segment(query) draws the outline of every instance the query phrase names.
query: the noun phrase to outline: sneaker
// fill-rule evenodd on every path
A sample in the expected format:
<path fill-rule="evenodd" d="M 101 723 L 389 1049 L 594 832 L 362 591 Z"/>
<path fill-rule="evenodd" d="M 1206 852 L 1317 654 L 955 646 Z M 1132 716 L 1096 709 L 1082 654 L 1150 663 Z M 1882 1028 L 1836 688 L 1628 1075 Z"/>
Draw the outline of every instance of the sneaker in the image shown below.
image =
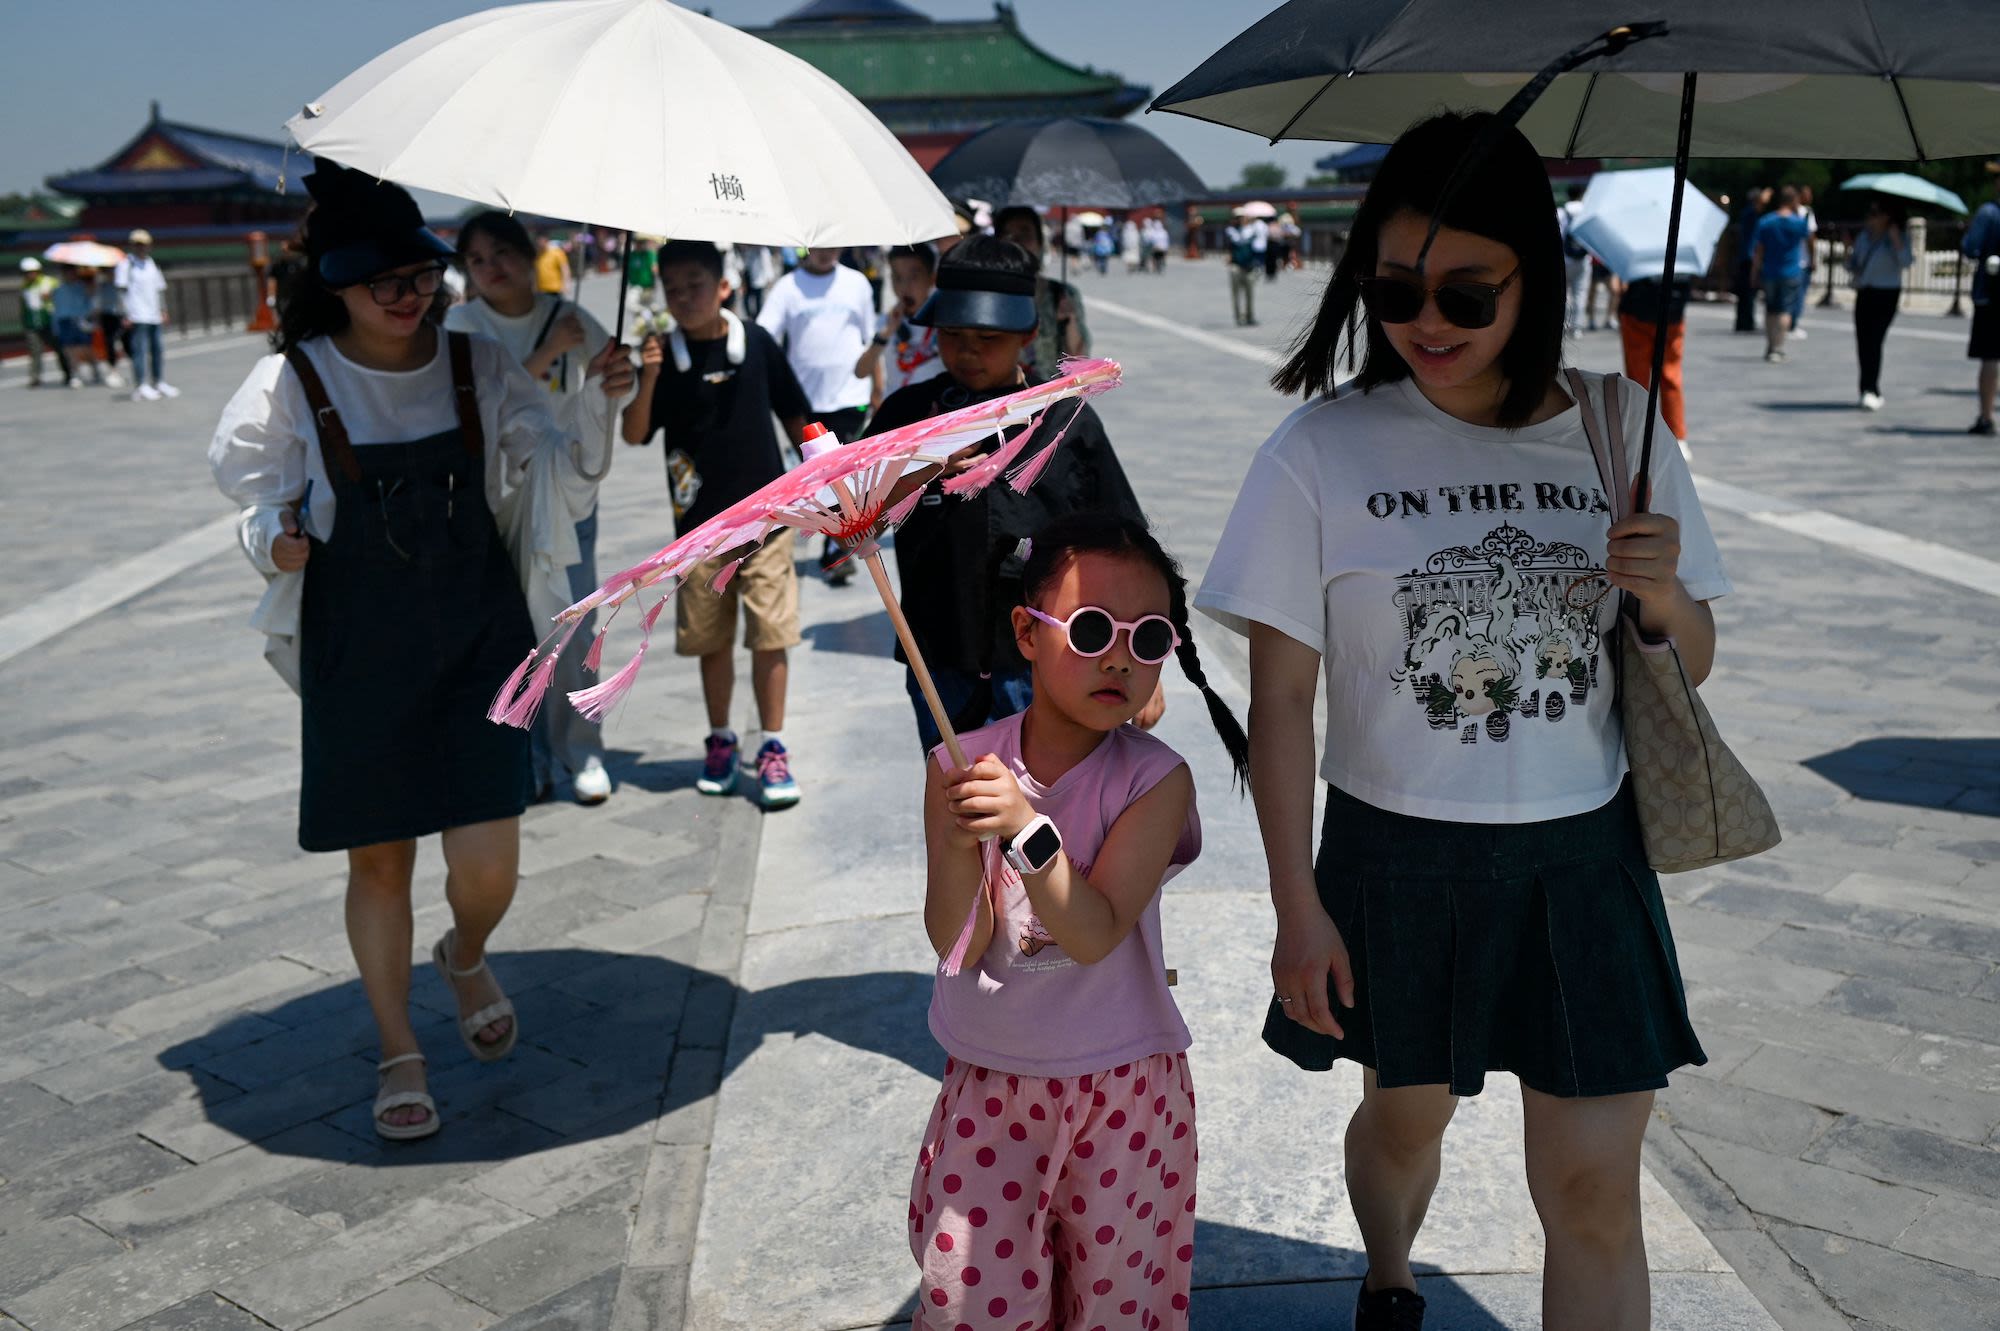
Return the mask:
<path fill-rule="evenodd" d="M 1795 326 L 1788 330 L 1788 338 L 1801 341 L 1808 340 L 1809 336 L 1807 330 L 1801 327 Z"/>
<path fill-rule="evenodd" d="M 800 798 L 800 788 L 790 772 L 788 752 L 778 740 L 769 740 L 762 745 L 756 756 L 756 777 L 760 802 L 767 809 L 783 808 L 796 804 Z"/>
<path fill-rule="evenodd" d="M 105 382 L 107 386 L 116 389 L 126 387 L 125 380 L 121 374 L 114 369 L 107 373 Z"/>
<path fill-rule="evenodd" d="M 1764 360 L 1768 363 L 1780 363 L 1786 360 L 1786 354 L 1784 351 L 1775 349 L 1768 349 L 1764 356 Z"/>
<path fill-rule="evenodd" d="M 1966 432 L 1970 435 L 1989 437 L 1996 436 L 1996 426 L 1994 420 L 1990 418 L 1982 418 L 1974 423 Z"/>
<path fill-rule="evenodd" d="M 1353 1331 L 1421 1331 L 1426 1303 L 1414 1290 L 1395 1288 L 1370 1291 L 1365 1288 L 1365 1277 L 1359 1291 L 1352 1321 Z"/>
<path fill-rule="evenodd" d="M 711 734 L 706 741 L 706 756 L 703 771 L 695 786 L 703 794 L 723 796 L 734 794 L 737 782 L 737 763 L 739 743 L 735 736 L 724 738 Z"/>
<path fill-rule="evenodd" d="M 582 805 L 594 805 L 604 803 L 613 791 L 612 782 L 599 757 L 592 755 L 586 762 L 582 769 L 575 773 L 572 784 L 574 800 Z"/>
<path fill-rule="evenodd" d="M 1879 393 L 1868 392 L 1862 394 L 1860 400 L 1860 409 L 1871 412 L 1879 411 L 1884 401 Z"/>
<path fill-rule="evenodd" d="M 170 399 L 180 396 L 179 389 L 163 381 L 158 381 L 152 386 L 159 397 Z"/>
<path fill-rule="evenodd" d="M 131 400 L 138 402 L 159 400 L 161 395 L 152 385 L 142 385 L 132 392 Z"/>
<path fill-rule="evenodd" d="M 67 380 L 67 387 L 71 389 L 80 389 L 84 387 L 84 382 L 80 377 L 72 376 Z"/>

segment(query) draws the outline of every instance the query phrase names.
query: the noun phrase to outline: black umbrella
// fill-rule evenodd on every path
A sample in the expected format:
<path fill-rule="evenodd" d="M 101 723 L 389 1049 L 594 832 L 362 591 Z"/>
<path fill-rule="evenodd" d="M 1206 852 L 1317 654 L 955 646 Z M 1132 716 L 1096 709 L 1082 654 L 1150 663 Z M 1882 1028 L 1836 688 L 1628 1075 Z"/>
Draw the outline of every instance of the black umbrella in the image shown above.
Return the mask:
<path fill-rule="evenodd" d="M 978 198 L 995 206 L 1092 207 L 1124 211 L 1199 197 L 1208 190 L 1197 174 L 1175 151 L 1150 132 L 1138 126 L 1104 118 L 1070 117 L 1000 123 L 965 140 L 931 169 L 932 182 L 948 196 Z"/>
<path fill-rule="evenodd" d="M 1931 159 L 2000 149 L 2000 88 L 1993 54 L 2000 49 L 2000 5 L 1987 0 L 1756 0 L 1655 0 L 1664 22 L 1631 0 L 1292 0 L 1241 34 L 1155 101 L 1153 107 L 1280 138 L 1390 142 L 1411 124 L 1441 108 L 1498 110 L 1500 128 L 1513 123 L 1548 157 L 1674 155 L 1676 175 L 1662 284 L 1671 285 L 1680 224 L 1679 201 L 1690 155 Z M 1666 337 L 1656 337 L 1640 475 L 1648 475 Z"/>

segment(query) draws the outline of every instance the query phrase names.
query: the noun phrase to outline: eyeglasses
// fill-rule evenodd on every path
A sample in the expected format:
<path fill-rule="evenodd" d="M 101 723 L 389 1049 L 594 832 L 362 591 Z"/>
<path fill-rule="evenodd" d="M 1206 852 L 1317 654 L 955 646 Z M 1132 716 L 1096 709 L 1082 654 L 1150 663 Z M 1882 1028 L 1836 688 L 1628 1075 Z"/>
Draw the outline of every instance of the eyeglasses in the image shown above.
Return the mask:
<path fill-rule="evenodd" d="M 376 305 L 386 307 L 397 303 L 409 295 L 428 297 L 435 295 L 442 283 L 444 270 L 442 265 L 435 265 L 411 274 L 385 276 L 364 283 Z"/>
<path fill-rule="evenodd" d="M 1403 277 L 1371 276 L 1360 280 L 1361 295 L 1371 313 L 1383 323 L 1404 324 L 1418 319 L 1428 298 L 1435 297 L 1439 315 L 1456 327 L 1471 330 L 1487 328 L 1496 320 L 1498 298 L 1520 275 L 1519 267 L 1498 285 L 1465 281 L 1446 282 L 1429 288 Z"/>
<path fill-rule="evenodd" d="M 1120 630 L 1128 632 L 1131 657 L 1137 662 L 1148 665 L 1160 664 L 1179 647 L 1181 640 L 1170 619 L 1157 614 L 1147 615 L 1134 622 L 1118 621 L 1100 607 L 1084 606 L 1075 610 L 1065 619 L 1058 619 L 1032 607 L 1025 607 L 1032 617 L 1046 624 L 1063 629 L 1070 649 L 1079 657 L 1094 658 L 1104 655 L 1113 645 Z"/>

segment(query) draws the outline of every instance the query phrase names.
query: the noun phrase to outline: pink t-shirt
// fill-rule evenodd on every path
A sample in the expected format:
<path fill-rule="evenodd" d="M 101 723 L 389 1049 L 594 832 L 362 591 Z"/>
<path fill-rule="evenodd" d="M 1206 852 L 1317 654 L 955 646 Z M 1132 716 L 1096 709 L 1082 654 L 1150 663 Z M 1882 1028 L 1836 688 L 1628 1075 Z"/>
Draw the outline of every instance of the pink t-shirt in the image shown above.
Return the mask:
<path fill-rule="evenodd" d="M 929 1017 L 930 1030 L 947 1052 L 960 1060 L 998 1071 L 1057 1078 L 1095 1073 L 1154 1053 L 1176 1053 L 1188 1049 L 1192 1039 L 1166 984 L 1158 893 L 1149 901 L 1137 924 L 1107 957 L 1086 966 L 1069 957 L 1038 921 L 1018 875 L 1009 869 L 999 890 L 994 935 L 983 956 L 970 958 L 957 976 L 936 975 Z M 1111 826 L 1121 814 L 1185 761 L 1166 744 L 1130 724 L 1109 733 L 1094 751 L 1047 789 L 1033 779 L 1021 758 L 1021 713 L 961 737 L 967 755 L 994 753 L 1012 771 L 1033 808 L 1056 823 L 1072 865 L 1087 875 Z M 1193 800 L 1162 884 L 1198 857 L 1202 839 Z M 944 767 L 949 761 L 940 747 L 932 756 Z"/>

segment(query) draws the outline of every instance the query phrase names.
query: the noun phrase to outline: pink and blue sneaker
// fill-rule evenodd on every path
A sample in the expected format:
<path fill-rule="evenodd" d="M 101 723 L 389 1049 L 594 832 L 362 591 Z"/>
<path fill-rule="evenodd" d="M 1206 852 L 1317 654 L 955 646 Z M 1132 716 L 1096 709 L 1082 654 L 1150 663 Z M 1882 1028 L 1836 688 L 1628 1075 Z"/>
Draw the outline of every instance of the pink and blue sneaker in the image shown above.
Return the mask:
<path fill-rule="evenodd" d="M 706 741 L 706 756 L 702 773 L 696 783 L 697 790 L 704 794 L 721 796 L 732 795 L 737 789 L 739 741 L 733 734 L 727 737 L 711 734 Z"/>
<path fill-rule="evenodd" d="M 765 741 L 756 754 L 755 772 L 759 802 L 767 809 L 785 808 L 796 804 L 801 796 L 800 789 L 790 770 L 788 753 L 780 741 L 774 739 Z"/>

